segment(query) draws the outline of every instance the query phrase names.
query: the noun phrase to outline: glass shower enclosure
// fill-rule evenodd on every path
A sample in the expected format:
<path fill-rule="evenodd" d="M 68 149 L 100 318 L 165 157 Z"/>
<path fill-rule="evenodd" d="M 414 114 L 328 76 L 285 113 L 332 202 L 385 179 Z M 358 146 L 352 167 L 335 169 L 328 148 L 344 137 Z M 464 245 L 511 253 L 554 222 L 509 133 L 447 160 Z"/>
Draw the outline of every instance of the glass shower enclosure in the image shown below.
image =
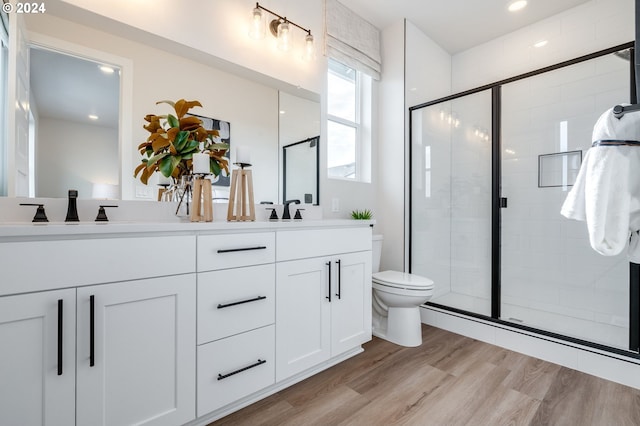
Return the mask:
<path fill-rule="evenodd" d="M 624 45 L 491 85 L 410 108 L 411 145 L 410 272 L 434 279 L 436 292 L 429 303 L 438 307 L 465 313 L 614 351 L 637 351 L 638 328 L 630 319 L 630 289 L 639 284 L 625 253 L 605 258 L 591 249 L 585 223 L 567 219 L 560 215 L 561 206 L 577 175 L 583 156 L 590 147 L 593 126 L 600 114 L 617 104 L 632 101 L 630 45 Z"/>

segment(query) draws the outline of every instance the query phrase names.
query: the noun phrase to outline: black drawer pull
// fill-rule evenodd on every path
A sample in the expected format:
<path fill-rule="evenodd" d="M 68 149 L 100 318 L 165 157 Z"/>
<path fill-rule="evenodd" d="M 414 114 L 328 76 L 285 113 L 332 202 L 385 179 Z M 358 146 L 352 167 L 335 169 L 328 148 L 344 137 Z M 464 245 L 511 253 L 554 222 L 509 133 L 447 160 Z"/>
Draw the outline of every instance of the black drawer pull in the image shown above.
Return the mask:
<path fill-rule="evenodd" d="M 325 265 L 328 266 L 328 296 L 325 296 L 326 299 L 330 302 L 331 302 L 331 261 L 325 263 Z"/>
<path fill-rule="evenodd" d="M 225 304 L 218 304 L 217 309 L 221 309 L 229 307 L 238 305 L 252 302 L 266 299 L 268 297 L 264 296 L 258 296 L 258 297 L 251 299 L 244 300 L 236 302 Z"/>
<path fill-rule="evenodd" d="M 57 375 L 63 375 L 63 300 L 59 298 L 58 303 L 58 319 L 57 342 Z"/>
<path fill-rule="evenodd" d="M 266 363 L 266 360 L 257 359 L 259 360 L 257 362 L 253 364 L 237 370 L 223 375 L 224 374 L 218 374 L 218 376 L 217 380 L 222 380 L 229 377 L 234 375 L 245 371 L 263 364 Z"/>
<path fill-rule="evenodd" d="M 90 299 L 90 359 L 89 366 L 94 368 L 95 364 L 95 296 L 91 294 Z"/>
<path fill-rule="evenodd" d="M 218 248 L 217 253 L 225 253 L 236 252 L 247 251 L 258 250 L 267 249 L 267 247 L 265 246 L 257 246 L 255 247 L 236 248 L 234 249 L 219 249 Z"/>

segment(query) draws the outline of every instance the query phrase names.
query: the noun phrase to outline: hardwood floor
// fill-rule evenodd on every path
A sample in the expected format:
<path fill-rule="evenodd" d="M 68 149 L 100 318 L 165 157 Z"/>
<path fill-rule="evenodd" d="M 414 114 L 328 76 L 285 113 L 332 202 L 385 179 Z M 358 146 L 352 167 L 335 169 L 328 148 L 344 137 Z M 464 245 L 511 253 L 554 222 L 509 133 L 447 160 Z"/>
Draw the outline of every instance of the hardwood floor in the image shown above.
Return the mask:
<path fill-rule="evenodd" d="M 506 425 L 601 425 L 605 426 L 640 425 L 640 391 L 586 374 L 439 329 L 423 325 L 423 345 L 416 348 L 404 348 L 376 338 L 365 345 L 365 352 L 306 380 L 215 422 L 211 425 Z"/>

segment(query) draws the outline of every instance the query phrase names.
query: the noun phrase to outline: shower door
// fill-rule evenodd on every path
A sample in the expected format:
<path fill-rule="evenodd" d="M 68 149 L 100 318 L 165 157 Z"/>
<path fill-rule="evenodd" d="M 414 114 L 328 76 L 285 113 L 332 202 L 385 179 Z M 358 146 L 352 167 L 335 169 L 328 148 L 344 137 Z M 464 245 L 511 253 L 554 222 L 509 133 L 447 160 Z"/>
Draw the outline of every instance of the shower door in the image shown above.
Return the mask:
<path fill-rule="evenodd" d="M 629 349 L 629 264 L 625 253 L 612 257 L 601 256 L 591 249 L 585 223 L 567 219 L 560 215 L 561 206 L 577 175 L 582 157 L 591 146 L 593 126 L 602 112 L 622 102 L 629 102 L 629 63 L 614 53 L 506 84 L 501 87 L 501 196 L 507 199 L 507 207 L 501 210 L 501 319 L 574 338 L 622 349 Z"/>
<path fill-rule="evenodd" d="M 411 107 L 410 114 L 410 271 L 433 279 L 436 288 L 429 305 L 481 317 L 485 319 L 614 352 L 638 351 L 640 344 L 640 265 L 630 265 L 625 252 L 612 257 L 601 256 L 590 247 L 586 223 L 567 219 L 560 215 L 561 207 L 576 178 L 583 157 L 591 145 L 593 126 L 603 112 L 618 104 L 633 101 L 630 81 L 633 59 L 627 44 L 462 93 Z"/>
<path fill-rule="evenodd" d="M 491 113 L 491 91 L 487 90 L 411 111 L 411 170 L 411 272 L 430 278 L 436 283 L 432 303 L 485 315 L 491 314 L 491 208 L 492 186 Z"/>

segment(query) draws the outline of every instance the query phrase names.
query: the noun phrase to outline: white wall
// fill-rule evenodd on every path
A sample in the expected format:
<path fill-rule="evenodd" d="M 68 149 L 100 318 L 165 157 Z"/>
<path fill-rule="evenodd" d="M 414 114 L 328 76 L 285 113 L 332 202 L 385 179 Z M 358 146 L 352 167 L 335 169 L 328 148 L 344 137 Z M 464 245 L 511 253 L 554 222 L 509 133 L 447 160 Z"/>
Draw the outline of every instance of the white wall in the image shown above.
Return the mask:
<path fill-rule="evenodd" d="M 451 66 L 450 55 L 419 30 L 409 20 L 397 22 L 382 31 L 383 70 L 379 88 L 378 114 L 380 118 L 378 127 L 379 141 L 377 166 L 378 194 L 375 212 L 378 223 L 373 231 L 384 235 L 381 269 L 405 270 L 408 261 L 405 234 L 405 228 L 408 224 L 408 216 L 409 196 L 406 192 L 408 184 L 408 143 L 409 139 L 408 126 L 408 108 L 416 104 L 444 96 L 450 93 L 450 76 Z"/>
<path fill-rule="evenodd" d="M 594 0 L 554 16 L 453 56 L 452 69 L 452 90 L 456 93 L 531 71 L 600 50 L 631 41 L 635 38 L 634 25 L 634 0 Z M 548 40 L 548 44 L 540 48 L 533 47 L 533 43 L 544 39 Z"/>
<path fill-rule="evenodd" d="M 36 157 L 38 161 L 36 168 L 36 197 L 67 197 L 69 189 L 78 189 L 80 198 L 92 198 L 93 183 L 102 183 L 115 184 L 119 180 L 118 135 L 117 129 L 40 117 L 38 124 L 38 130 L 39 138 L 36 149 Z"/>
<path fill-rule="evenodd" d="M 132 62 L 133 86 L 130 126 L 133 130 L 130 139 L 124 141 L 123 154 L 133 166 L 129 182 L 123 182 L 123 186 L 129 185 L 132 193 L 136 194 L 136 188 L 145 187 L 133 178 L 133 169 L 139 162 L 141 157 L 136 148 L 149 134 L 141 127 L 145 124 L 143 117 L 148 114 L 165 114 L 171 112 L 171 107 L 165 104 L 156 105 L 157 101 L 166 99 L 177 100 L 181 98 L 200 101 L 204 107 L 191 109 L 193 113 L 231 122 L 232 163 L 235 153 L 232 146 L 245 145 L 251 146 L 251 156 L 256 159 L 253 169 L 256 200 L 278 200 L 278 90 L 228 73 L 207 65 L 111 34 L 100 31 L 46 14 L 28 16 L 27 22 L 28 30 L 128 59 Z M 151 198 L 155 198 L 155 187 L 149 185 Z"/>

